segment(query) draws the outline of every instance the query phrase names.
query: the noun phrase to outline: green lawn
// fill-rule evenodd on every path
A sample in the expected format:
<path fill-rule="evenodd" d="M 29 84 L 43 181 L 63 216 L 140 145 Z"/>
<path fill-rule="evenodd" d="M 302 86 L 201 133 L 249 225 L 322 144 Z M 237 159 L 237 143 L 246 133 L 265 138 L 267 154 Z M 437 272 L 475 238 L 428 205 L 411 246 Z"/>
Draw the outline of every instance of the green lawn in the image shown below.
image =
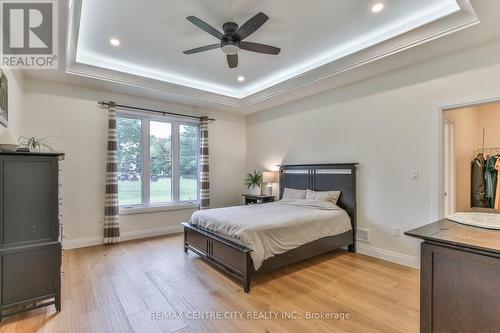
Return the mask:
<path fill-rule="evenodd" d="M 118 181 L 119 203 L 121 205 L 126 205 L 141 204 L 141 181 Z M 150 189 L 150 202 L 154 204 L 171 202 L 171 179 L 167 178 L 168 179 L 161 179 L 156 182 L 151 182 Z M 197 179 L 180 179 L 180 201 L 197 200 Z"/>

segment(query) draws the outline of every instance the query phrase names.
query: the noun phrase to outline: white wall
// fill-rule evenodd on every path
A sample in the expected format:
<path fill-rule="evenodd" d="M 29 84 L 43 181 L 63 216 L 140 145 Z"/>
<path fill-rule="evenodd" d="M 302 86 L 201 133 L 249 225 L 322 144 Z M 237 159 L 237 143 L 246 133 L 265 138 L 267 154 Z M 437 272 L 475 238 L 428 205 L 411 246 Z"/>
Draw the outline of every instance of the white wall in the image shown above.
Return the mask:
<path fill-rule="evenodd" d="M 8 81 L 8 103 L 9 129 L 14 137 L 17 139 L 19 135 L 19 128 L 22 121 L 23 105 L 24 102 L 23 98 L 24 82 L 22 73 L 18 70 L 12 70 L 8 69 L 0 68 L 6 76 Z M 0 135 L 5 128 L 3 125 L 0 125 Z"/>
<path fill-rule="evenodd" d="M 482 130 L 485 129 L 485 147 L 500 147 L 500 103 L 495 103 L 478 106 L 474 109 L 478 114 L 478 126 L 476 134 L 477 135 L 476 142 L 476 148 L 482 147 Z M 485 153 L 497 153 L 494 150 L 490 152 L 486 150 Z"/>
<path fill-rule="evenodd" d="M 122 104 L 134 105 L 215 117 L 216 121 L 210 124 L 209 133 L 211 168 L 211 201 L 213 207 L 225 206 L 239 204 L 243 185 L 241 181 L 245 170 L 245 120 L 243 116 L 222 112 L 207 110 L 198 110 L 188 107 L 126 95 L 114 94 L 82 87 L 63 84 L 31 78 L 25 78 L 25 115 L 21 131 L 22 135 L 37 136 L 49 136 L 56 150 L 66 152 L 66 158 L 62 165 L 62 190 L 63 204 L 61 210 L 64 229 L 64 245 L 68 247 L 96 244 L 102 242 L 103 225 L 107 127 L 107 113 L 96 104 L 98 100 L 112 100 Z M 127 215 L 121 215 L 120 226 L 123 239 L 154 235 L 179 230 L 179 223 L 188 219 L 194 210 L 178 210 L 174 211 Z"/>
<path fill-rule="evenodd" d="M 258 169 L 268 169 L 280 163 L 308 163 L 359 162 L 358 179 L 358 219 L 359 226 L 370 230 L 371 244 L 360 244 L 363 252 L 408 264 L 417 264 L 419 251 L 418 241 L 405 236 L 398 238 L 392 236 L 392 226 L 399 226 L 402 232 L 433 221 L 436 214 L 437 201 L 436 186 L 438 118 L 438 107 L 486 96 L 500 96 L 500 58 L 492 56 L 500 53 L 500 41 L 494 42 L 377 77 L 251 115 L 247 119 L 247 170 Z M 410 171 L 414 169 L 420 170 L 420 180 L 410 181 Z"/>

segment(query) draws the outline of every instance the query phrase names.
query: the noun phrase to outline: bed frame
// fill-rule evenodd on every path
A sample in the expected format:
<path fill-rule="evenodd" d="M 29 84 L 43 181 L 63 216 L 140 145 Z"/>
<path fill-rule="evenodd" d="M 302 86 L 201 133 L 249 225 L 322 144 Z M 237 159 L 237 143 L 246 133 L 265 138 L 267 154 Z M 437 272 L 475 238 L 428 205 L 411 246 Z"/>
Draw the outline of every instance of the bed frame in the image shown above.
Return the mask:
<path fill-rule="evenodd" d="M 320 164 L 284 165 L 280 167 L 280 200 L 285 187 L 299 189 L 310 189 L 318 191 L 325 191 L 338 190 L 342 192 L 337 204 L 348 212 L 353 229 L 340 235 L 325 237 L 265 260 L 257 272 L 264 272 L 289 265 L 297 262 L 347 246 L 350 252 L 355 252 L 356 226 L 356 172 L 357 163 L 347 164 Z M 181 223 L 184 227 L 184 252 L 192 251 L 200 256 L 210 264 L 238 280 L 242 281 L 243 288 L 246 293 L 250 292 L 251 275 L 256 273 L 250 254 L 252 250 L 241 245 L 219 236 L 208 230 L 186 223 Z"/>

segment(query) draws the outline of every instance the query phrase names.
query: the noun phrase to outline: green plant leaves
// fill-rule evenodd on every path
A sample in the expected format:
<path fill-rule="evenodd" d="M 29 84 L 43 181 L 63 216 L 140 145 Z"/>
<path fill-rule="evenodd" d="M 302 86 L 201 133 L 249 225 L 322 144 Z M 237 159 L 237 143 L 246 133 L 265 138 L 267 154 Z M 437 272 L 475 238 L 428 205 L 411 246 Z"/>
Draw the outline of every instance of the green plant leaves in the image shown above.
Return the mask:
<path fill-rule="evenodd" d="M 254 170 L 253 173 L 248 173 L 245 179 L 244 180 L 245 185 L 249 188 L 253 186 L 259 186 L 262 184 L 263 176 L 261 171 L 258 171 Z"/>
<path fill-rule="evenodd" d="M 36 137 L 27 137 L 21 136 L 18 141 L 21 147 L 28 148 L 31 150 L 35 150 L 40 152 L 44 150 L 49 151 L 53 151 L 53 149 L 49 141 L 48 140 L 49 137 L 38 138 Z"/>

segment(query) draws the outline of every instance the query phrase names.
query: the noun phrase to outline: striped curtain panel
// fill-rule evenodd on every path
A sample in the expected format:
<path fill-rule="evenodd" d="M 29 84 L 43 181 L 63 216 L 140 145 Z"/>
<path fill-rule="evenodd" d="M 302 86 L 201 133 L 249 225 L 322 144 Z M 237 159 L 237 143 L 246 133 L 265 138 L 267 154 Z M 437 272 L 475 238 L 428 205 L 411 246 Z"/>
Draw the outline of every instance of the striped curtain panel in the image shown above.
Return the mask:
<path fill-rule="evenodd" d="M 118 243 L 120 239 L 119 222 L 119 217 L 118 213 L 119 209 L 118 196 L 117 160 L 117 125 L 116 106 L 115 102 L 109 102 L 108 109 L 108 132 L 107 155 L 106 181 L 105 204 L 104 227 L 104 244 Z"/>
<path fill-rule="evenodd" d="M 208 117 L 202 116 L 200 124 L 200 209 L 206 209 L 210 208 L 210 194 L 209 171 L 209 154 L 208 131 Z"/>

